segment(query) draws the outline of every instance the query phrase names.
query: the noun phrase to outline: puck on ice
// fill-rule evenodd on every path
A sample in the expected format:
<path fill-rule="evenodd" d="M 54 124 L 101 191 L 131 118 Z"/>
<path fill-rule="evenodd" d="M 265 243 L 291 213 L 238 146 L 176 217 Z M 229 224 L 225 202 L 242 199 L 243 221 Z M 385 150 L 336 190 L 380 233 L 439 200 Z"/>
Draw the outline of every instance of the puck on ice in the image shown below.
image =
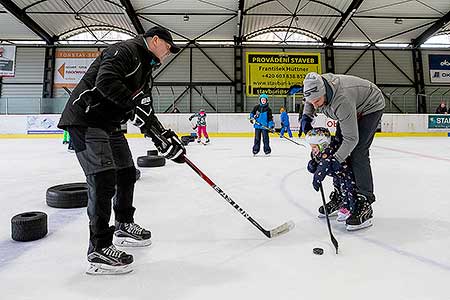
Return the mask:
<path fill-rule="evenodd" d="M 313 253 L 317 255 L 322 255 L 324 251 L 322 248 L 313 248 Z"/>

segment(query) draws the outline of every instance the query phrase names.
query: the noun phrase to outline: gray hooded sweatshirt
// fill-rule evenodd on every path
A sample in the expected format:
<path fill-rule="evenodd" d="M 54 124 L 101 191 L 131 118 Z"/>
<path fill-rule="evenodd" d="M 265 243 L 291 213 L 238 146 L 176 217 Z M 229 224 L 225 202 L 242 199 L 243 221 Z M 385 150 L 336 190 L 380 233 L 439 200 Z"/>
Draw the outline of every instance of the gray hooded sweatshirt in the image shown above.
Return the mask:
<path fill-rule="evenodd" d="M 385 106 L 385 100 L 379 88 L 373 83 L 367 80 L 353 76 L 347 75 L 337 75 L 329 73 L 321 75 L 325 82 L 326 87 L 328 85 L 325 105 L 318 110 L 323 113 L 328 117 L 338 121 L 342 132 L 343 140 L 341 145 L 334 155 L 337 160 L 342 163 L 351 153 L 358 143 L 359 139 L 358 128 L 358 119 L 364 116 L 377 111 L 383 110 Z M 315 109 L 311 103 L 306 102 L 304 108 L 303 113 L 314 119 Z"/>

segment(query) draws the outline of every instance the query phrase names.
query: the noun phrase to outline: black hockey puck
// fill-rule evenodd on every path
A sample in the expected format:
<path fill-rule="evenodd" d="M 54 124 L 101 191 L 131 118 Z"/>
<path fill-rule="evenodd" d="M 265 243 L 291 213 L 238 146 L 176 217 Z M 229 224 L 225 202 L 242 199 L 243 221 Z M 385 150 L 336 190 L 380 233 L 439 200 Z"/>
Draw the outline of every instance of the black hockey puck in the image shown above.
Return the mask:
<path fill-rule="evenodd" d="M 321 248 L 313 248 L 313 253 L 317 255 L 322 255 L 324 252 L 325 251 Z"/>

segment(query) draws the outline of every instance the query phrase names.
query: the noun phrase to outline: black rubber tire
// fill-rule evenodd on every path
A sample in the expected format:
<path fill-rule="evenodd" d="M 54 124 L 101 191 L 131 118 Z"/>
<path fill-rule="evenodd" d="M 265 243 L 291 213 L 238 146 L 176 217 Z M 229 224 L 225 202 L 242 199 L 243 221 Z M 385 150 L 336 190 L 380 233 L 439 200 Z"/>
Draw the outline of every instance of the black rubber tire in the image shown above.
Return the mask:
<path fill-rule="evenodd" d="M 136 181 L 138 181 L 140 179 L 141 175 L 141 174 L 140 170 L 136 168 Z"/>
<path fill-rule="evenodd" d="M 137 158 L 137 165 L 140 167 L 161 167 L 165 165 L 165 158 L 162 156 L 142 156 Z"/>
<path fill-rule="evenodd" d="M 33 212 L 27 212 L 16 215 L 11 219 L 11 236 L 13 240 L 18 241 L 32 241 L 40 239 L 44 237 L 48 232 L 47 219 L 47 215 L 43 212 L 39 212 L 35 211 Z"/>
<path fill-rule="evenodd" d="M 159 155 L 158 150 L 148 150 L 147 152 L 147 156 L 157 156 Z"/>
<path fill-rule="evenodd" d="M 191 136 L 181 136 L 181 141 L 185 146 L 189 144 L 189 142 L 193 141 L 191 140 Z"/>
<path fill-rule="evenodd" d="M 46 193 L 46 201 L 48 206 L 56 208 L 77 208 L 86 207 L 88 202 L 87 185 L 86 183 L 70 183 L 68 184 L 63 184 L 54 186 L 49 188 Z"/>

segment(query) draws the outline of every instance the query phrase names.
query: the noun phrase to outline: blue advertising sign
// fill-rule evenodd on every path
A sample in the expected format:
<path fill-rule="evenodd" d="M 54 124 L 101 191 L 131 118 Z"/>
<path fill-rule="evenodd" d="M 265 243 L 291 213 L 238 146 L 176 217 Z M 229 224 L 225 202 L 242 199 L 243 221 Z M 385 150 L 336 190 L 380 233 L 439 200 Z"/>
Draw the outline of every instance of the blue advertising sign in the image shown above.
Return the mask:
<path fill-rule="evenodd" d="M 450 83 L 450 55 L 441 55 L 429 54 L 429 61 L 430 81 L 433 83 Z"/>
<path fill-rule="evenodd" d="M 431 129 L 449 129 L 450 127 L 450 115 L 429 115 L 428 118 L 428 128 Z"/>

